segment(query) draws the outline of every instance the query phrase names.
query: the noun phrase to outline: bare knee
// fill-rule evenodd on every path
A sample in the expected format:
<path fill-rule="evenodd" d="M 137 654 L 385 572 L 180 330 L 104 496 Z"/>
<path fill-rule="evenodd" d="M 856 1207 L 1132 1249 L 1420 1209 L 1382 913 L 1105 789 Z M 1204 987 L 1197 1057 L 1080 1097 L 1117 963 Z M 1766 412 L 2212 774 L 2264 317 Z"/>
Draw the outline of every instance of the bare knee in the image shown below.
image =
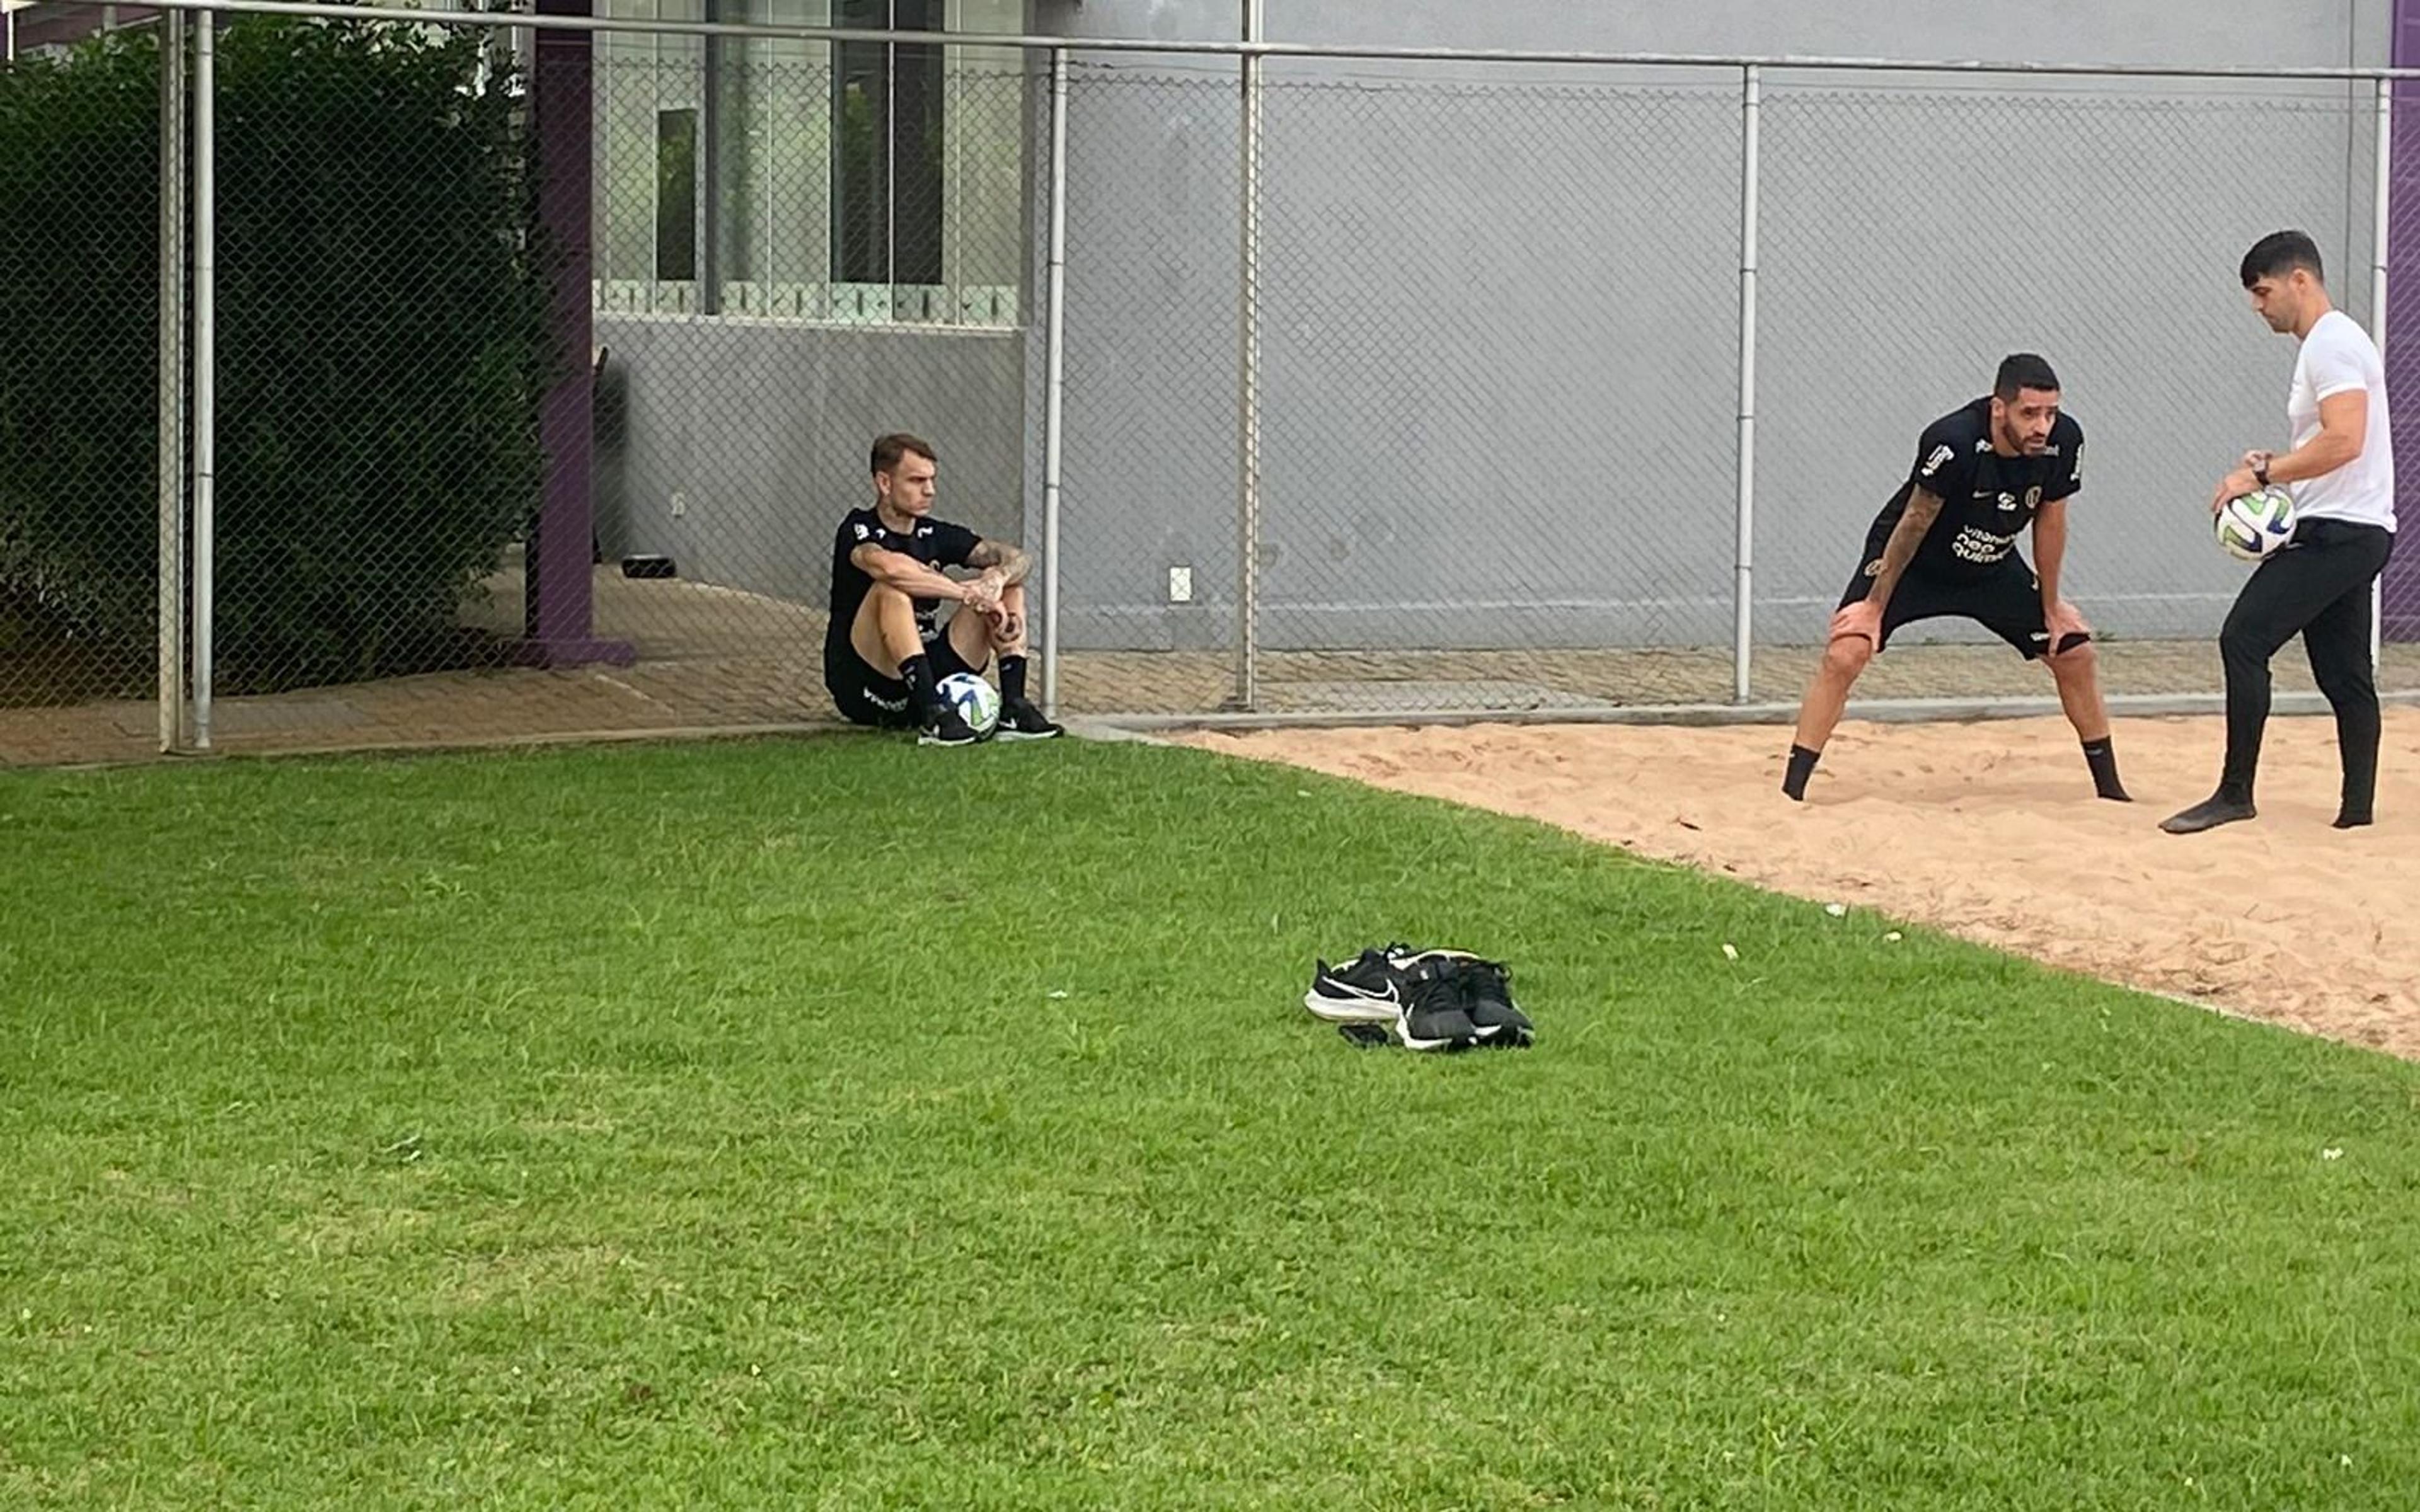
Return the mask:
<path fill-rule="evenodd" d="M 886 672 L 893 672 L 902 658 L 913 654 L 919 640 L 911 596 L 900 590 L 882 583 L 871 584 L 851 625 L 850 641 L 861 659 Z"/>
<path fill-rule="evenodd" d="M 1822 664 L 1822 671 L 1824 675 L 1845 682 L 1853 681 L 1861 674 L 1874 656 L 1873 646 L 1863 637 L 1856 634 L 1834 638 L 1826 647 Z"/>
<path fill-rule="evenodd" d="M 2097 653 L 2093 644 L 2086 640 L 2066 651 L 2053 653 L 2046 659 L 2055 678 L 2062 682 L 2089 680 L 2097 676 Z"/>
<path fill-rule="evenodd" d="M 854 617 L 858 626 L 878 626 L 905 615 L 912 622 L 914 611 L 912 598 L 904 591 L 882 582 L 875 582 L 869 585 Z"/>

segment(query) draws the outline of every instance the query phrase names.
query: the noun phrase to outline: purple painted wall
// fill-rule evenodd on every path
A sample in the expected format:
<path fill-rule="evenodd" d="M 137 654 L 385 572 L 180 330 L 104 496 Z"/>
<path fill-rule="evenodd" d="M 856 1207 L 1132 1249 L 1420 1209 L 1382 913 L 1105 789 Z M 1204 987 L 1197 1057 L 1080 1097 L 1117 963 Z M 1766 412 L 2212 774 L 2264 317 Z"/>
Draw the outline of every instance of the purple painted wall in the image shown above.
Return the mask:
<path fill-rule="evenodd" d="M 538 139 L 540 222 L 560 260 L 553 300 L 554 327 L 565 368 L 542 404 L 541 426 L 547 463 L 544 488 L 525 563 L 525 636 L 520 659 L 536 665 L 560 666 L 602 660 L 628 666 L 635 657 L 629 644 L 594 639 L 593 608 L 594 524 L 593 501 L 592 157 L 593 153 L 592 33 L 543 29 L 535 34 L 533 100 Z M 539 13 L 586 16 L 591 0 L 537 0 Z"/>
<path fill-rule="evenodd" d="M 2392 414 L 2397 486 L 2398 548 L 2382 579 L 2383 633 L 2387 640 L 2420 641 L 2420 537 L 2412 533 L 2420 528 L 2420 84 L 2399 81 L 2393 86 L 2388 251 L 2388 291 L 2383 347 Z M 2420 0 L 2396 0 L 2391 62 L 2397 68 L 2413 67 L 2420 58 Z"/>

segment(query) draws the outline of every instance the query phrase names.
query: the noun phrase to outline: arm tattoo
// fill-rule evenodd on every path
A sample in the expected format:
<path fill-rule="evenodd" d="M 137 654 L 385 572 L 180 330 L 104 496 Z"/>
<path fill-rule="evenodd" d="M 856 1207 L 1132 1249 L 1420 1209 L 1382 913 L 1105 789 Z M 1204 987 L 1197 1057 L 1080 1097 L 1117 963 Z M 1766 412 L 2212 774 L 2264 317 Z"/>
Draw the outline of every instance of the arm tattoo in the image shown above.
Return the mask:
<path fill-rule="evenodd" d="M 970 552 L 967 561 L 970 565 L 979 568 L 999 568 L 1005 585 L 1020 584 L 1031 571 L 1032 556 L 1019 547 L 989 540 L 983 540 Z"/>
<path fill-rule="evenodd" d="M 1943 506 L 1941 498 L 1922 489 L 1914 490 L 1885 546 L 1881 566 L 1869 594 L 1869 600 L 1885 604 Z"/>

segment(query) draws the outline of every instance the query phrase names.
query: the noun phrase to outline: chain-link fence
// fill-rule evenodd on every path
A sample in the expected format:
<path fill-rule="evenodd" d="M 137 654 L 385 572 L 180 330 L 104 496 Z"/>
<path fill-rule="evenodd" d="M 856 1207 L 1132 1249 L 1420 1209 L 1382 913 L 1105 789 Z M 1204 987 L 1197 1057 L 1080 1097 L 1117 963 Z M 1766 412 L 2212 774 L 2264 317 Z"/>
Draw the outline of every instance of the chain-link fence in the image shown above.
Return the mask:
<path fill-rule="evenodd" d="M 2052 359 L 2088 445 L 2062 585 L 2097 628 L 2108 687 L 2138 696 L 2208 692 L 2219 685 L 2213 637 L 2245 571 L 2201 535 L 2210 490 L 2247 447 L 2287 448 L 2285 399 L 2295 350 L 2253 316 L 2238 278 L 2239 258 L 2259 235 L 2290 224 L 2314 235 L 2340 303 L 2370 322 L 2376 118 L 2372 86 L 2263 81 L 2073 80 L 2009 85 L 1875 80 L 1851 85 L 1777 83 L 1766 89 L 1757 606 L 1760 638 L 1786 647 L 1816 639 L 1855 565 L 1855 541 L 1884 491 L 1906 472 L 1924 420 L 1984 387 L 2001 352 L 2036 349 Z M 1869 687 L 1913 697 L 2040 692 L 2045 680 L 1971 629 L 1945 628 L 1939 652 L 1877 659 Z M 1809 496 L 1801 458 L 1841 457 L 1855 481 L 1847 499 Z M 2243 162 L 2302 163 L 2248 198 L 2237 191 Z M 1794 694 L 1787 656 L 1755 678 L 1761 696 Z M 2420 687 L 2420 661 L 2392 646 L 2388 672 L 2405 688 Z M 2281 685 L 2309 688 L 2307 671 L 2280 657 Z"/>
<path fill-rule="evenodd" d="M 903 44 L 664 34 L 602 34 L 595 55 L 597 432 L 595 631 L 629 663 L 556 681 L 609 685 L 628 721 L 702 726 L 776 724 L 830 716 L 821 669 L 836 532 L 845 512 L 870 504 L 869 443 L 892 430 L 923 435 L 942 453 L 939 514 L 1008 541 L 1023 533 L 1029 140 L 1038 131 L 1022 53 L 942 41 L 945 32 L 1016 31 L 1016 5 L 769 2 L 731 21 L 928 30 L 933 41 Z"/>
<path fill-rule="evenodd" d="M 1292 60 L 1271 66 L 1259 96 L 1257 235 L 1243 248 L 1243 118 L 1235 78 L 1151 62 L 1080 66 L 1070 88 L 1067 453 L 1061 634 L 1074 698 L 1120 714 L 1194 716 L 1247 706 L 1279 716 L 1719 700 L 1728 685 L 1733 528 L 1730 512 L 1736 356 L 1709 318 L 1737 304 L 1737 97 L 1716 85 L 1656 81 L 1612 87 L 1354 69 L 1336 78 Z M 1244 492 L 1238 409 L 1249 380 L 1257 408 L 1256 498 Z M 1249 379 L 1239 337 L 1245 258 L 1258 295 Z M 1667 353 L 1654 373 L 1628 371 L 1644 350 Z"/>
<path fill-rule="evenodd" d="M 160 352 L 160 86 L 156 50 L 145 42 L 93 53 L 69 67 L 46 57 L 26 58 L 0 72 L 0 720 L 37 720 L 48 710 L 147 696 L 156 671 Z"/>
<path fill-rule="evenodd" d="M 84 759 L 157 749 L 164 703 L 187 743 L 239 749 L 790 725 L 830 718 L 821 671 L 836 528 L 869 498 L 868 443 L 901 429 L 938 445 L 941 516 L 1052 553 L 1028 586 L 1059 712 L 1145 719 L 1572 714 L 1715 705 L 1788 710 L 1878 510 L 1931 418 L 1979 394 L 2009 350 L 2048 355 L 2091 442 L 2064 581 L 2101 633 L 2108 689 L 2121 700 L 2215 692 L 2215 631 L 2242 571 L 2202 537 L 2201 500 L 2244 447 L 2281 445 L 2292 350 L 2249 314 L 2234 262 L 2259 233 L 2292 224 L 2318 238 L 2338 301 L 2385 340 L 2400 396 L 2420 267 L 2377 318 L 2377 87 L 2368 78 L 2131 78 L 1357 56 L 1274 56 L 1245 89 L 1234 56 L 1015 45 L 1016 0 L 613 0 L 602 23 L 440 25 L 256 14 L 222 18 L 209 54 L 163 71 L 154 26 L 116 32 L 0 71 L 0 760 Z M 1966 626 L 1906 631 L 1858 691 L 1955 708 L 2049 695 L 2047 678 Z M 2381 686 L 2420 691 L 2420 559 L 2389 569 Z M 161 272 L 163 185 L 173 245 L 197 246 L 177 197 L 208 205 L 209 263 Z M 212 113 L 189 149 L 159 100 L 188 80 Z M 2420 248 L 2416 183 L 2387 250 Z M 1055 327 L 1047 273 L 1055 249 L 1066 271 Z M 2238 193 L 2245 162 L 2269 163 L 2260 196 Z"/>
<path fill-rule="evenodd" d="M 2384 88 L 2392 139 L 2384 144 L 2385 172 L 2379 172 L 2380 139 L 2373 134 L 2365 152 L 2357 149 L 2348 157 L 2349 178 L 2366 169 L 2376 183 L 2384 185 L 2382 206 L 2374 197 L 2366 203 L 2371 220 L 2371 253 L 2387 270 L 2382 307 L 2368 310 L 2370 331 L 2381 337 L 2392 411 L 2404 416 L 2396 436 L 2399 525 L 2420 512 L 2400 502 L 2420 486 L 2420 450 L 2401 447 L 2400 439 L 2420 417 L 2420 83 L 2399 78 Z M 2381 687 L 2405 692 L 2420 686 L 2420 666 L 2412 659 L 2420 641 L 2420 552 L 2406 548 L 2391 557 L 2380 584 Z M 2356 93 L 2381 93 L 2378 85 L 2355 85 Z"/>
<path fill-rule="evenodd" d="M 1756 414 L 1746 643 L 1739 639 L 1744 78 L 1605 68 L 1506 82 L 1506 68 L 1332 60 L 1267 82 L 1262 93 L 1257 594 L 1238 603 L 1234 214 L 1241 145 L 1235 85 L 1101 67 L 1078 74 L 1074 119 L 1160 123 L 1209 206 L 1207 233 L 1156 203 L 1157 168 L 1071 161 L 1070 373 L 1116 363 L 1114 416 L 1070 378 L 1069 519 L 1098 494 L 1116 499 L 1118 528 L 1067 545 L 1069 656 L 1118 650 L 1110 708 L 1191 717 L 1249 706 L 1270 716 L 1556 711 L 1794 701 L 1875 515 L 1910 468 L 1925 424 L 1980 394 L 2009 351 L 2048 354 L 2093 445 L 2063 580 L 2100 632 L 2111 691 L 2146 700 L 2216 692 L 2215 633 L 2243 571 L 2199 536 L 2208 490 L 2246 446 L 2282 446 L 2292 345 L 2266 336 L 2236 281 L 2236 259 L 2264 231 L 2300 224 L 2320 242 L 2341 303 L 2370 322 L 2377 105 L 2368 81 L 2027 79 L 1758 69 Z M 1860 684 L 1863 696 L 1968 704 L 2049 697 L 2048 679 L 1973 626 L 1941 621 L 1907 630 Z M 2253 158 L 2302 164 L 2255 203 L 2226 188 Z M 2384 685 L 2420 689 L 2420 659 L 2390 616 Z M 1126 456 L 1128 438 L 1166 435 L 1168 455 Z M 1182 575 L 1198 602 L 1162 602 L 1161 576 Z M 1247 616 L 1256 655 L 1249 677 L 1233 665 Z M 2311 686 L 2288 656 L 2280 686 Z"/>

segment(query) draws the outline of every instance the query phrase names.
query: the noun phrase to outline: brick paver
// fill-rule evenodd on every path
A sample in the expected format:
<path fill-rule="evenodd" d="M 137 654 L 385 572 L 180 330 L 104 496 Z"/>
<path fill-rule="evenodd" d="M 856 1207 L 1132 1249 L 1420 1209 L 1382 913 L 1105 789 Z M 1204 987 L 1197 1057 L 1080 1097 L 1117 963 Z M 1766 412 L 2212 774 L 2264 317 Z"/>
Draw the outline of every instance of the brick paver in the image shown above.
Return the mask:
<path fill-rule="evenodd" d="M 609 566 L 596 574 L 597 634 L 633 643 L 636 665 L 465 671 L 214 702 L 213 748 L 230 753 L 450 746 L 705 732 L 793 731 L 834 726 L 819 680 L 822 611 L 762 595 L 678 579 L 628 580 Z M 1729 649 L 1696 650 L 1326 653 L 1269 652 L 1260 659 L 1260 707 L 1270 712 L 1414 713 L 1444 707 L 1531 712 L 1614 704 L 1728 703 L 1732 688 Z M 1233 693 L 1233 660 L 1226 652 L 1076 652 L 1062 657 L 1061 707 L 1070 714 L 1192 716 L 1218 712 Z M 156 706 L 147 701 L 0 710 L 0 764 L 138 761 L 158 756 Z M 1995 645 L 1900 646 L 1874 663 L 1857 692 L 1873 699 L 2040 697 L 2053 691 L 2046 674 Z M 2117 642 L 2102 647 L 2106 686 L 2115 693 L 2206 693 L 2219 687 L 2215 646 L 2207 641 Z M 1756 700 L 1793 702 L 1813 662 L 1811 647 L 1763 648 L 1752 663 Z M 516 565 L 490 580 L 488 599 L 466 620 L 505 635 L 521 624 L 520 576 Z M 2420 690 L 2420 646 L 2388 646 L 2381 687 Z M 2308 670 L 2291 649 L 2276 662 L 2280 690 L 2309 688 Z"/>

